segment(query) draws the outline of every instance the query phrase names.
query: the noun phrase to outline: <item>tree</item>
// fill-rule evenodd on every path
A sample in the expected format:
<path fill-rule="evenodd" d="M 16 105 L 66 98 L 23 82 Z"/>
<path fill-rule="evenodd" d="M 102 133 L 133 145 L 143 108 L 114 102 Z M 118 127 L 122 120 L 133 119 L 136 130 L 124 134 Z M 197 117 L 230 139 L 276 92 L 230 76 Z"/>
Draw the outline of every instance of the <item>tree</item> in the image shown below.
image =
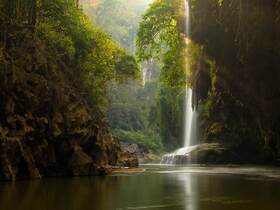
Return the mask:
<path fill-rule="evenodd" d="M 184 50 L 185 43 L 183 34 L 184 30 L 182 27 L 184 16 L 182 10 L 182 1 L 176 0 L 177 1 L 165 0 L 156 0 L 150 7 L 143 17 L 138 31 L 137 42 L 137 56 L 140 62 L 152 58 L 162 63 L 161 74 L 161 82 L 171 86 L 180 86 L 185 84 L 185 79 Z"/>
<path fill-rule="evenodd" d="M 142 62 L 151 58 L 158 61 L 161 65 L 160 76 L 160 87 L 158 93 L 157 103 L 159 108 L 160 130 L 162 141 L 167 148 L 171 150 L 181 145 L 181 142 L 183 130 L 183 116 L 182 118 L 184 93 L 186 81 L 185 54 L 184 24 L 184 8 L 183 1 L 175 0 L 176 1 L 166 0 L 156 0 L 149 8 L 143 17 L 138 31 L 137 44 L 137 56 L 139 61 Z"/>
<path fill-rule="evenodd" d="M 83 4 L 86 12 L 91 18 L 94 22 L 109 34 L 110 34 L 115 41 L 122 47 L 132 54 L 135 52 L 135 41 L 137 28 L 140 20 L 141 15 L 151 0 L 142 0 L 138 1 L 124 0 L 99 0 L 96 4 L 86 3 Z"/>

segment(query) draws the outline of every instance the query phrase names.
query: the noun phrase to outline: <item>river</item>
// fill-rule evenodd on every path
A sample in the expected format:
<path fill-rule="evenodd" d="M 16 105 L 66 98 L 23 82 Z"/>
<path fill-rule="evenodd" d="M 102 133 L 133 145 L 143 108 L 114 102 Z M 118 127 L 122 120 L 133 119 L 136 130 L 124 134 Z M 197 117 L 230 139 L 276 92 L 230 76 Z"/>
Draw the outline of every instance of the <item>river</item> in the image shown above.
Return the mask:
<path fill-rule="evenodd" d="M 0 182 L 0 209 L 3 210 L 132 210 L 136 209 L 153 210 L 278 210 L 280 205 L 280 170 L 276 168 L 250 167 L 205 167 L 193 166 L 183 167 L 152 165 L 142 165 L 141 167 L 146 169 L 145 173 L 133 174 L 117 174 L 109 176 L 101 177 L 61 178 L 47 178 L 40 180 L 31 181 L 5 182 Z"/>

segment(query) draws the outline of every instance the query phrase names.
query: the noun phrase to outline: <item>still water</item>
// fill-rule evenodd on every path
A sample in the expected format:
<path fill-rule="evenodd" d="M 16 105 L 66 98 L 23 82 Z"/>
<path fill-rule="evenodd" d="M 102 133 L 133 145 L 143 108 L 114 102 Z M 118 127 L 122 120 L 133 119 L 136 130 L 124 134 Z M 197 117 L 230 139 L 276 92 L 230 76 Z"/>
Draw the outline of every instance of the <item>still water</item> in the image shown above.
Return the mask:
<path fill-rule="evenodd" d="M 123 174 L 104 177 L 60 178 L 52 178 L 34 181 L 21 181 L 13 183 L 0 183 L 0 209 L 3 210 L 136 210 L 236 210 L 280 210 L 280 172 L 278 169 L 254 167 L 232 168 L 226 168 L 194 167 L 173 167 L 154 165 L 144 165 L 141 167 L 146 168 L 146 172 L 139 174 Z"/>

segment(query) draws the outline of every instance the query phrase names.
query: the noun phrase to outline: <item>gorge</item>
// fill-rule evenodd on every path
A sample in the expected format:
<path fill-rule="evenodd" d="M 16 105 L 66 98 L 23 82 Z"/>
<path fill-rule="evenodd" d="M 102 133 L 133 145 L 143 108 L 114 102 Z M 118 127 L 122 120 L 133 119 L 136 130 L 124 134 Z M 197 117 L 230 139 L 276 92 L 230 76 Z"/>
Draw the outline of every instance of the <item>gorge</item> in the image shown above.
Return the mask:
<path fill-rule="evenodd" d="M 47 210 L 51 209 L 74 210 L 131 210 L 136 209 L 159 210 L 275 210 L 279 209 L 280 151 L 280 73 L 279 69 L 280 49 L 280 0 L 77 0 L 0 0 L 0 210 Z"/>

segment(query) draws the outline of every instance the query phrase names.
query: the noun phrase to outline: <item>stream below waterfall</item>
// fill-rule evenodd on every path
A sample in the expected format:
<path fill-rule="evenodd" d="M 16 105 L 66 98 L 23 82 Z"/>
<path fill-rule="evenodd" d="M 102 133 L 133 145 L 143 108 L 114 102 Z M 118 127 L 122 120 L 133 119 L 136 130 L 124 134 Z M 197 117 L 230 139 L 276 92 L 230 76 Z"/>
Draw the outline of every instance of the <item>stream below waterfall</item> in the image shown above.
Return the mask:
<path fill-rule="evenodd" d="M 101 177 L 61 178 L 48 178 L 40 180 L 31 181 L 5 182 L 0 182 L 0 209 L 5 210 L 114 210 L 132 210 L 136 209 L 153 210 L 275 210 L 279 209 L 280 199 L 280 169 L 276 168 L 252 167 L 211 167 L 189 166 L 183 167 L 155 165 L 141 165 L 147 171 L 137 174 L 117 174 L 109 176 Z"/>

